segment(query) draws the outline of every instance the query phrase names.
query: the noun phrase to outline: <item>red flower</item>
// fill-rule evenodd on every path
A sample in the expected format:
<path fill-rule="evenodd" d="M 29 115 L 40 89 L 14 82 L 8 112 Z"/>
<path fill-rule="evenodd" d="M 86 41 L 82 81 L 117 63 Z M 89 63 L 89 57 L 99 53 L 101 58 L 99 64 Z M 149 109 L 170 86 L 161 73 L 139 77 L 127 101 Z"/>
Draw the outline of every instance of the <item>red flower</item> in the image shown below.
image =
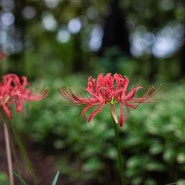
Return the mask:
<path fill-rule="evenodd" d="M 136 109 L 139 104 L 142 103 L 146 103 L 153 102 L 157 99 L 153 97 L 159 93 L 159 89 L 155 91 L 153 86 L 149 87 L 148 91 L 142 96 L 140 98 L 136 98 L 135 95 L 136 94 L 138 90 L 142 88 L 141 86 L 137 86 L 133 88 L 128 93 L 128 89 L 129 79 L 125 76 L 123 79 L 122 75 L 118 74 L 111 75 L 111 73 L 109 73 L 105 76 L 102 75 L 104 74 L 99 74 L 97 79 L 95 79 L 91 77 L 89 77 L 88 81 L 88 85 L 86 89 L 86 90 L 90 95 L 90 97 L 80 95 L 79 93 L 74 93 L 70 88 L 62 87 L 59 91 L 61 95 L 65 98 L 70 105 L 81 105 L 85 106 L 81 113 L 81 116 L 85 116 L 86 111 L 90 108 L 97 106 L 97 109 L 89 115 L 88 122 L 90 122 L 94 116 L 98 113 L 99 113 L 102 108 L 107 104 L 111 106 L 111 112 L 115 122 L 118 123 L 118 117 L 116 111 L 115 105 L 118 103 L 119 104 L 120 116 L 119 122 L 120 126 L 122 126 L 124 122 L 128 117 L 129 113 L 129 109 Z M 123 104 L 125 106 L 127 111 L 127 115 L 124 114 Z"/>
<path fill-rule="evenodd" d="M 47 95 L 48 91 L 48 89 L 44 89 L 43 93 L 38 92 L 33 94 L 32 89 L 28 89 L 27 86 L 31 86 L 31 84 L 27 82 L 27 78 L 24 76 L 23 75 L 20 79 L 17 75 L 13 74 L 9 74 L 4 76 L 3 75 L 3 80 L 0 84 L 0 105 L 3 109 L 9 118 L 10 120 L 12 117 L 12 115 L 9 109 L 12 104 L 15 104 L 16 106 L 16 111 L 19 112 L 21 111 L 23 107 L 23 103 L 27 101 L 38 101 L 42 99 Z"/>

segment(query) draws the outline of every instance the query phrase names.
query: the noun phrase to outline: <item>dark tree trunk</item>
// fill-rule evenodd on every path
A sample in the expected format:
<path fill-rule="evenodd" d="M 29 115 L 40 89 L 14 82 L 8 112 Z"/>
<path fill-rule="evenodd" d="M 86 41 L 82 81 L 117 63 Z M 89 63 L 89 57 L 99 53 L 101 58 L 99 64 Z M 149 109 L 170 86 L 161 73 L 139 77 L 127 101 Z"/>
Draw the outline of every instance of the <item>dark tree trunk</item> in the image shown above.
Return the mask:
<path fill-rule="evenodd" d="M 185 21 L 184 23 L 184 29 L 183 44 L 181 50 L 180 67 L 180 75 L 181 77 L 185 77 Z"/>
<path fill-rule="evenodd" d="M 119 6 L 119 0 L 112 0 L 110 7 L 111 10 L 109 15 L 105 18 L 104 28 L 104 32 L 102 41 L 102 45 L 99 52 L 99 55 L 102 56 L 107 48 L 114 47 L 118 48 L 124 55 L 126 55 L 130 56 L 130 50 L 129 35 L 125 20 L 126 20 L 124 15 L 123 12 Z"/>
<path fill-rule="evenodd" d="M 78 34 L 73 36 L 73 51 L 74 49 L 73 56 L 73 69 L 72 69 L 74 73 L 77 73 L 84 72 L 85 68 L 85 64 L 83 60 L 83 54 L 81 48 L 81 36 L 79 32 Z"/>
<path fill-rule="evenodd" d="M 18 75 L 23 75 L 24 73 L 23 61 L 24 53 L 24 40 L 26 29 L 26 23 L 23 17 L 22 13 L 25 6 L 25 0 L 14 0 L 15 7 L 13 12 L 15 17 L 15 21 L 14 23 L 15 29 L 12 36 L 14 41 L 15 53 L 14 53 L 10 56 L 11 62 L 10 68 L 9 71 L 13 73 L 20 74 Z M 21 47 L 18 49 L 16 48 Z"/>

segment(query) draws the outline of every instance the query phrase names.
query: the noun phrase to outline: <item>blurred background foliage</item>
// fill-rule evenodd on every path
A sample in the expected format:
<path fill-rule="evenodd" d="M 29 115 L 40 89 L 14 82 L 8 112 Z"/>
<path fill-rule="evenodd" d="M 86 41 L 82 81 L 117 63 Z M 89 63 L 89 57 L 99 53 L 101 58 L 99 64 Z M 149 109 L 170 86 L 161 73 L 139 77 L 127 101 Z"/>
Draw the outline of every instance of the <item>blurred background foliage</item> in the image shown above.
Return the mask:
<path fill-rule="evenodd" d="M 97 68 L 105 67 L 107 71 L 115 72 L 119 71 L 118 62 L 122 59 L 121 63 L 124 64 L 125 60 L 137 65 L 139 60 L 143 64 L 136 66 L 137 70 L 136 74 L 143 75 L 147 75 L 151 80 L 155 79 L 157 73 L 161 72 L 160 70 L 167 67 L 171 69 L 168 73 L 174 79 L 184 75 L 184 18 L 185 16 L 183 0 L 164 0 L 157 2 L 150 0 L 139 0 L 135 1 L 125 0 L 104 0 L 100 1 L 78 0 L 45 0 L 41 1 L 31 0 L 21 0 L 17 1 L 11 0 L 0 0 L 1 11 L 0 20 L 0 42 L 1 58 L 4 59 L 1 63 L 1 73 L 14 72 L 27 75 L 31 78 L 48 76 L 53 77 L 69 75 L 75 72 L 80 72 L 95 73 L 94 65 L 99 67 Z M 124 73 L 129 69 L 125 68 Z"/>
<path fill-rule="evenodd" d="M 183 179 L 185 171 L 184 167 L 185 161 L 184 134 L 185 119 L 184 115 L 185 105 L 184 93 L 185 59 L 185 4 L 183 0 L 163 0 L 159 1 L 145 0 L 103 0 L 99 1 L 81 0 L 0 0 L 0 74 L 15 73 L 19 75 L 25 75 L 32 81 L 34 86 L 38 87 L 38 79 L 44 82 L 44 85 L 50 87 L 50 93 L 46 99 L 40 102 L 27 106 L 25 116 L 14 114 L 14 121 L 27 142 L 32 141 L 35 145 L 36 149 L 44 152 L 51 151 L 62 154 L 56 157 L 56 166 L 67 179 L 74 183 L 83 179 L 90 180 L 96 184 L 119 184 L 119 179 L 117 175 L 116 153 L 114 143 L 113 132 L 108 111 L 104 110 L 88 125 L 80 116 L 81 107 L 66 107 L 62 104 L 56 88 L 62 85 L 73 86 L 78 89 L 85 89 L 88 76 L 92 75 L 96 77 L 99 73 L 116 72 L 128 76 L 133 84 L 139 83 L 145 87 L 152 83 L 156 85 L 163 84 L 163 99 L 152 105 L 143 105 L 131 113 L 130 117 L 121 129 L 122 146 L 126 169 L 126 174 L 129 184 L 136 185 L 142 184 L 144 185 L 165 184 Z"/>

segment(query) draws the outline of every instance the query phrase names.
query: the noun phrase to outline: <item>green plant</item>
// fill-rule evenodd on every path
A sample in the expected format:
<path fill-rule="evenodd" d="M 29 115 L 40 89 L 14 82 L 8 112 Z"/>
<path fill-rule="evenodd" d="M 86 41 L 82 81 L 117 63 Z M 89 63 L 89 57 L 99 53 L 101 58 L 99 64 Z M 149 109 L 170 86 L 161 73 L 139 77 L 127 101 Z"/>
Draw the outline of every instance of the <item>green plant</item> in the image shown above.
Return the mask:
<path fill-rule="evenodd" d="M 53 80 L 45 79 L 46 83 L 51 89 L 49 96 L 45 101 L 39 102 L 31 105 L 30 110 L 25 113 L 24 118 L 18 115 L 13 115 L 16 119 L 16 125 L 21 132 L 27 135 L 29 139 L 45 150 L 51 149 L 60 151 L 60 155 L 56 157 L 56 165 L 64 176 L 62 177 L 74 180 L 90 179 L 101 184 L 111 182 L 113 177 L 118 175 L 113 173 L 114 169 L 118 169 L 116 162 L 116 152 L 112 138 L 114 134 L 108 108 L 106 108 L 92 120 L 92 123 L 87 123 L 84 119 L 79 117 L 81 111 L 81 107 L 71 107 L 67 109 L 61 104 L 55 102 L 60 102 L 60 98 L 57 94 L 56 87 L 62 85 L 72 85 L 75 78 L 79 83 L 75 85 L 80 89 L 85 82 L 83 75 L 73 75 L 65 79 L 59 79 Z M 132 111 L 129 118 L 124 124 L 120 132 L 121 140 L 121 148 L 123 148 L 127 169 L 126 174 L 129 184 L 135 185 L 166 184 L 172 183 L 184 178 L 185 166 L 185 154 L 184 137 L 185 129 L 184 124 L 185 118 L 184 114 L 185 106 L 185 98 L 184 94 L 185 88 L 182 82 L 177 84 L 166 84 L 163 88 L 162 100 L 146 107 L 141 105 L 137 111 Z M 114 184 L 119 183 L 114 180 Z M 23 124 L 26 120 L 27 124 Z"/>
<path fill-rule="evenodd" d="M 4 172 L 0 171 L 0 185 L 9 185 L 9 181 L 8 177 Z"/>
<path fill-rule="evenodd" d="M 13 171 L 13 173 L 20 181 L 21 183 L 22 181 L 23 185 L 27 185 L 27 184 L 23 178 L 15 171 Z M 58 170 L 53 180 L 51 185 L 56 185 L 59 175 L 59 171 Z"/>

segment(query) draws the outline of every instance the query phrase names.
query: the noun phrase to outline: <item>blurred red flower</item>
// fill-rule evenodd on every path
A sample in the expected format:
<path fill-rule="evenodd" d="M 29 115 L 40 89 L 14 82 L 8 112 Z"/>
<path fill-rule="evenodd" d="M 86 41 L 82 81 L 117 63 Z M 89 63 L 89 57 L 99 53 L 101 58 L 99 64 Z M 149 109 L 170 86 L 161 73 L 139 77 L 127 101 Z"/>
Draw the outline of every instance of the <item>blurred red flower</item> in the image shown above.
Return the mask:
<path fill-rule="evenodd" d="M 115 105 L 118 103 L 119 104 L 120 116 L 119 122 L 120 126 L 122 126 L 124 122 L 128 117 L 129 113 L 129 109 L 136 109 L 139 104 L 144 103 L 148 103 L 156 101 L 157 97 L 155 96 L 159 93 L 160 89 L 155 90 L 154 86 L 150 86 L 146 93 L 142 96 L 138 98 L 134 96 L 138 91 L 138 90 L 142 88 L 141 86 L 137 86 L 133 88 L 128 92 L 128 88 L 129 80 L 125 75 L 123 78 L 121 74 L 114 74 L 112 77 L 111 73 L 107 73 L 104 77 L 103 74 L 99 74 L 97 79 L 90 77 L 89 76 L 88 83 L 86 90 L 90 95 L 90 97 L 81 95 L 80 93 L 75 93 L 72 89 L 64 87 L 62 87 L 58 89 L 63 98 L 67 101 L 69 105 L 81 105 L 85 106 L 81 113 L 81 116 L 85 116 L 86 111 L 90 108 L 98 106 L 97 107 L 97 109 L 91 113 L 88 119 L 89 123 L 95 115 L 99 113 L 102 108 L 107 104 L 111 106 L 111 112 L 115 122 L 118 123 L 118 118 Z M 126 107 L 127 113 L 126 115 L 124 112 L 123 105 Z"/>
<path fill-rule="evenodd" d="M 8 74 L 2 77 L 3 80 L 4 81 L 0 82 L 0 105 L 3 109 L 7 115 L 10 120 L 12 117 L 12 115 L 9 109 L 12 104 L 15 104 L 16 106 L 16 111 L 19 112 L 22 110 L 24 102 L 29 101 L 38 101 L 44 98 L 48 93 L 48 89 L 45 89 L 42 93 L 40 92 L 33 93 L 32 88 L 27 88 L 27 86 L 31 86 L 31 85 L 28 81 L 27 83 L 27 79 L 25 76 L 19 77 L 15 74 Z"/>

